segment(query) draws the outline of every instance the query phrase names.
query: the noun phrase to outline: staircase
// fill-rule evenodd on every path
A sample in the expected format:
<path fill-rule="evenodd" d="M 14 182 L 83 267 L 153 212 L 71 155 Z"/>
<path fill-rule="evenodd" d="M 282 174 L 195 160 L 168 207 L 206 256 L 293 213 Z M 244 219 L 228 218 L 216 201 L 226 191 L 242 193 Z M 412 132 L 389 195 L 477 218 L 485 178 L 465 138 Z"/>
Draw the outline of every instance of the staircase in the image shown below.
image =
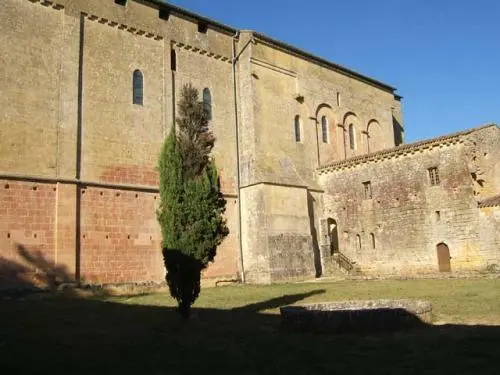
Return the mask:
<path fill-rule="evenodd" d="M 334 253 L 332 257 L 334 262 L 338 268 L 340 270 L 350 275 L 357 275 L 361 274 L 361 272 L 359 266 L 356 266 L 356 262 L 347 257 L 346 255 L 338 251 Z"/>

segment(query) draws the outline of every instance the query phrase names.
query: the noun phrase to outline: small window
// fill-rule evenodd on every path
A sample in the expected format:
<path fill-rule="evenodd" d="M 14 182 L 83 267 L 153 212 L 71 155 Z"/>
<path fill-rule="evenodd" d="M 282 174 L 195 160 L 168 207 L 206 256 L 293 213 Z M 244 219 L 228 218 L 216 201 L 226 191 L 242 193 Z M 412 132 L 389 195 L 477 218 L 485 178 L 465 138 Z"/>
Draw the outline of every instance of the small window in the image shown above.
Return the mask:
<path fill-rule="evenodd" d="M 433 167 L 428 169 L 429 178 L 431 185 L 439 185 L 440 183 L 440 181 L 438 169 L 437 167 Z"/>
<path fill-rule="evenodd" d="M 169 19 L 170 14 L 170 10 L 167 8 L 160 8 L 159 13 L 159 18 L 163 20 L 168 21 Z"/>
<path fill-rule="evenodd" d="M 439 222 L 441 219 L 440 211 L 435 211 L 435 216 L 436 222 Z"/>
<path fill-rule="evenodd" d="M 367 182 L 363 182 L 364 192 L 364 199 L 372 199 L 372 193 L 371 182 L 369 181 L 365 181 Z"/>
<path fill-rule="evenodd" d="M 328 121 L 325 115 L 321 119 L 322 137 L 323 144 L 324 143 L 328 143 Z"/>
<path fill-rule="evenodd" d="M 337 100 L 337 106 L 340 106 L 341 102 L 340 104 L 341 101 L 340 92 L 337 92 L 337 96 L 336 94 Z"/>
<path fill-rule="evenodd" d="M 375 237 L 374 233 L 370 233 L 371 242 L 372 246 L 372 249 L 375 249 L 376 248 L 376 244 Z"/>
<path fill-rule="evenodd" d="M 357 249 L 360 250 L 362 246 L 361 240 L 361 236 L 358 234 L 356 234 Z"/>
<path fill-rule="evenodd" d="M 301 124 L 300 117 L 301 116 L 297 115 L 294 120 L 295 138 L 296 142 L 301 142 Z"/>
<path fill-rule="evenodd" d="M 350 148 L 351 150 L 355 150 L 355 134 L 354 125 L 352 124 L 350 124 L 348 130 L 349 128 L 349 140 Z"/>
<path fill-rule="evenodd" d="M 208 25 L 208 23 L 201 21 L 199 22 L 198 23 L 198 32 L 203 33 L 207 33 Z"/>
<path fill-rule="evenodd" d="M 203 103 L 204 109 L 206 113 L 207 117 L 208 120 L 212 120 L 212 101 L 210 89 L 206 88 L 203 90 Z"/>
<path fill-rule="evenodd" d="M 143 105 L 143 75 L 141 71 L 136 69 L 133 73 L 133 104 L 142 105 Z"/>
<path fill-rule="evenodd" d="M 170 59 L 171 69 L 172 71 L 176 71 L 177 62 L 176 55 L 176 51 L 172 49 L 170 55 Z"/>

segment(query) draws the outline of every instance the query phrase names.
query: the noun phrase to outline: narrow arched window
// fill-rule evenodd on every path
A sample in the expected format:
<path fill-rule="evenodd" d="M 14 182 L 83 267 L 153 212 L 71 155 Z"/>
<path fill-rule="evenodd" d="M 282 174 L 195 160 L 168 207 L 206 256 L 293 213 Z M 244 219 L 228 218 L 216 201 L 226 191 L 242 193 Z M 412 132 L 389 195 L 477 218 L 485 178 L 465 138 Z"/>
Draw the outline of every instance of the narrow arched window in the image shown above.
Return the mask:
<path fill-rule="evenodd" d="M 370 233 L 371 241 L 373 250 L 374 248 L 375 250 L 376 246 L 375 235 L 372 233 Z"/>
<path fill-rule="evenodd" d="M 355 125 L 351 124 L 349 126 L 349 139 L 350 149 L 353 150 L 355 149 L 355 133 L 354 126 Z"/>
<path fill-rule="evenodd" d="M 295 138 L 296 142 L 301 142 L 301 130 L 300 117 L 301 116 L 297 115 L 294 120 Z"/>
<path fill-rule="evenodd" d="M 207 88 L 206 87 L 203 91 L 203 104 L 206 115 L 208 120 L 212 120 L 212 100 L 210 90 Z"/>
<path fill-rule="evenodd" d="M 357 249 L 360 250 L 362 246 L 361 240 L 361 236 L 358 234 L 356 234 Z"/>
<path fill-rule="evenodd" d="M 323 143 L 328 143 L 328 121 L 325 115 L 321 119 L 322 138 Z"/>
<path fill-rule="evenodd" d="M 133 73 L 133 104 L 142 105 L 143 105 L 143 75 L 141 71 L 136 69 Z"/>
<path fill-rule="evenodd" d="M 172 71 L 176 71 L 177 62 L 176 55 L 176 51 L 172 49 L 170 55 L 170 59 L 171 69 Z"/>

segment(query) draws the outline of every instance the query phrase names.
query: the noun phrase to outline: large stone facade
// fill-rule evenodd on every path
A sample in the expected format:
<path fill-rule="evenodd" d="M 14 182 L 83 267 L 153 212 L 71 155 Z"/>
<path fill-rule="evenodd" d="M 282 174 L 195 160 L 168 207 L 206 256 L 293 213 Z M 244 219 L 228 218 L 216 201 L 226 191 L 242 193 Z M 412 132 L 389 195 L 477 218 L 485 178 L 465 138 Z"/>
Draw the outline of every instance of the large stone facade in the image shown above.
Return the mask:
<path fill-rule="evenodd" d="M 155 215 L 158 199 L 157 159 L 161 144 L 173 124 L 180 87 L 189 82 L 201 91 L 207 88 L 211 94 L 212 120 L 210 125 L 218 140 L 212 153 L 220 170 L 223 193 L 228 201 L 226 214 L 231 234 L 220 247 L 215 261 L 205 273 L 204 277 L 240 279 L 250 282 L 270 282 L 306 278 L 338 272 L 340 254 L 363 272 L 385 273 L 433 271 L 437 269 L 436 243 L 447 244 L 452 258 L 452 270 L 480 268 L 499 262 L 498 207 L 491 198 L 500 193 L 497 126 L 431 141 L 432 147 L 405 145 L 400 98 L 392 87 L 255 32 L 240 31 L 155 0 L 4 0 L 0 17 L 0 160 L 0 272 L 26 279 L 51 266 L 85 283 L 110 283 L 161 281 L 164 277 L 160 248 L 161 237 Z M 138 70 L 143 78 L 143 103 L 133 104 L 133 75 Z M 429 187 L 425 174 L 437 165 L 442 183 Z M 332 255 L 332 219 L 338 231 L 338 245 Z M 372 181 L 372 199 L 364 199 L 363 182 Z M 374 234 L 376 250 L 365 249 Z M 361 249 L 356 249 L 356 233 L 361 237 Z M 440 211 L 440 222 L 434 222 L 436 211 Z"/>
<path fill-rule="evenodd" d="M 444 266 L 454 271 L 466 271 L 483 270 L 500 260 L 500 249 L 498 245 L 498 214 L 495 210 L 495 201 L 488 198 L 500 189 L 494 169 L 498 167 L 500 156 L 500 130 L 495 124 L 484 127 L 427 141 L 406 145 L 333 164 L 319 169 L 319 179 L 325 188 L 323 233 L 326 239 L 323 256 L 335 263 L 335 257 L 344 256 L 365 274 L 382 274 L 407 275 L 438 272 Z M 438 248 L 448 249 L 450 258 L 438 263 Z M 334 243 L 329 247 L 332 237 Z"/>

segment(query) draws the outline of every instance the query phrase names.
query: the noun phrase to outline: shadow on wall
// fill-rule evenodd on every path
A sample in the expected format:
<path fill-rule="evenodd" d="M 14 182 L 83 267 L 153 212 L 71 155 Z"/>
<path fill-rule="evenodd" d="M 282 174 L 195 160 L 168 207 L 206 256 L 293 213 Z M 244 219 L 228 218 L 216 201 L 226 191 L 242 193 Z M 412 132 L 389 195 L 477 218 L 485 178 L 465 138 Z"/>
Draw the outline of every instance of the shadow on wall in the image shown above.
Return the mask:
<path fill-rule="evenodd" d="M 393 121 L 393 130 L 395 146 L 398 146 L 404 143 L 404 129 L 397 119 L 394 116 L 392 117 Z"/>
<path fill-rule="evenodd" d="M 314 257 L 315 277 L 321 277 L 323 272 L 322 268 L 321 257 L 320 249 L 318 241 L 318 234 L 315 223 L 314 202 L 315 202 L 314 198 L 308 190 L 307 194 L 308 204 L 308 213 L 309 217 L 312 240 L 313 249 L 312 249 Z"/>
<path fill-rule="evenodd" d="M 17 244 L 16 249 L 17 253 L 24 264 L 19 264 L 10 260 L 0 257 L 0 294 L 29 292 L 38 291 L 56 291 L 60 285 L 74 282 L 74 277 L 70 274 L 65 266 L 57 265 L 46 259 L 40 251 L 35 251 L 31 252 L 23 245 Z"/>

